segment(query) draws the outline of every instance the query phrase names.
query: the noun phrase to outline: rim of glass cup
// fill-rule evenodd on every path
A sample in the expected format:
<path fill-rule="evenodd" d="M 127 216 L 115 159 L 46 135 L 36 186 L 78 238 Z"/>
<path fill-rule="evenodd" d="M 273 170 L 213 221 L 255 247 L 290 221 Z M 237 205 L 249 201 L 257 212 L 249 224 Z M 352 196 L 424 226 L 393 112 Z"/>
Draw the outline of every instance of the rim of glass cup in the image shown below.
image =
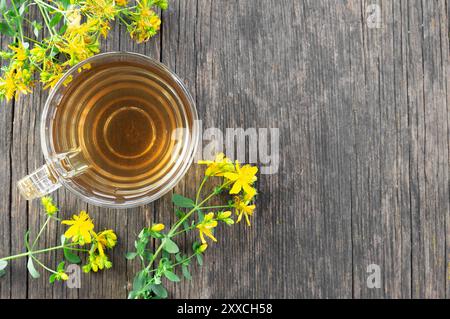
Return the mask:
<path fill-rule="evenodd" d="M 158 190 L 155 194 L 148 196 L 144 196 L 138 199 L 134 199 L 120 203 L 111 203 L 96 198 L 92 198 L 84 194 L 78 189 L 72 186 L 69 179 L 62 178 L 61 176 L 57 176 L 58 180 L 64 188 L 68 189 L 69 191 L 85 201 L 100 207 L 125 209 L 144 205 L 152 202 L 160 198 L 173 189 L 184 176 L 191 165 L 197 150 L 200 138 L 200 134 L 198 122 L 198 114 L 194 100 L 186 87 L 180 78 L 166 66 L 160 62 L 143 54 L 125 51 L 114 51 L 97 54 L 73 66 L 59 79 L 54 88 L 52 88 L 46 101 L 44 107 L 41 117 L 40 135 L 41 141 L 41 147 L 47 164 L 51 164 L 51 156 L 49 152 L 50 148 L 47 140 L 51 135 L 47 133 L 46 122 L 53 98 L 68 77 L 78 70 L 81 66 L 106 57 L 117 56 L 127 56 L 140 58 L 146 61 L 162 71 L 174 81 L 184 93 L 189 103 L 184 106 L 189 108 L 192 116 L 192 122 L 191 141 L 188 145 L 188 149 L 181 165 L 172 180 Z"/>

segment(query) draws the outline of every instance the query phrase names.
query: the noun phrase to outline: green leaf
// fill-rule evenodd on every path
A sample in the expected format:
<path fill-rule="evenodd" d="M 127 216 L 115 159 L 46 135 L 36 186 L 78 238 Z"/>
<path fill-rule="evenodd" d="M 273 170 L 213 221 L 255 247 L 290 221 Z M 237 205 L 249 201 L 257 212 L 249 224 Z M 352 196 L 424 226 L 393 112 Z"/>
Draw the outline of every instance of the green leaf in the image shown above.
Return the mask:
<path fill-rule="evenodd" d="M 127 252 L 125 256 L 126 259 L 128 260 L 132 260 L 138 255 L 137 252 Z"/>
<path fill-rule="evenodd" d="M 201 245 L 198 241 L 194 241 L 196 242 L 193 242 L 192 247 L 193 251 L 197 251 L 197 250 Z"/>
<path fill-rule="evenodd" d="M 81 258 L 77 255 L 73 253 L 68 249 L 63 249 L 64 256 L 66 260 L 70 263 L 75 264 L 79 264 L 81 262 Z"/>
<path fill-rule="evenodd" d="M 28 259 L 27 266 L 27 268 L 31 276 L 35 279 L 40 278 L 40 274 L 36 269 L 34 265 L 33 260 L 30 256 Z"/>
<path fill-rule="evenodd" d="M 58 24 L 63 16 L 61 13 L 57 12 L 58 13 L 55 13 L 49 23 L 49 26 L 52 28 Z"/>
<path fill-rule="evenodd" d="M 167 262 L 170 258 L 170 253 L 164 250 L 162 252 L 162 258 Z M 169 263 L 170 265 L 170 260 Z"/>
<path fill-rule="evenodd" d="M 173 282 L 179 282 L 180 280 L 180 278 L 174 273 L 168 270 L 167 269 L 164 273 L 164 276 L 169 280 Z"/>
<path fill-rule="evenodd" d="M 64 24 L 59 30 L 59 32 L 58 30 L 59 35 L 65 34 L 63 33 L 67 30 L 68 24 Z"/>
<path fill-rule="evenodd" d="M 163 249 L 169 253 L 174 254 L 178 253 L 179 251 L 179 249 L 176 243 L 169 238 L 165 238 L 164 240 L 164 244 Z"/>
<path fill-rule="evenodd" d="M 186 208 L 193 208 L 195 205 L 194 201 L 191 199 L 185 197 L 178 194 L 174 194 L 172 197 L 172 200 L 175 205 L 179 207 Z"/>
<path fill-rule="evenodd" d="M 36 38 L 39 36 L 39 32 L 42 28 L 43 26 L 39 23 L 36 21 L 34 21 L 32 22 L 33 32 Z"/>
<path fill-rule="evenodd" d="M 6 273 L 6 271 L 2 269 L 1 271 L 0 269 L 0 278 L 3 277 Z"/>
<path fill-rule="evenodd" d="M 136 250 L 138 255 L 142 256 L 144 253 L 147 245 L 149 241 L 148 237 L 142 237 L 141 239 L 136 242 L 135 243 Z"/>
<path fill-rule="evenodd" d="M 182 257 L 181 257 L 180 253 L 177 253 L 175 256 L 175 258 L 177 262 L 181 262 L 182 261 Z"/>
<path fill-rule="evenodd" d="M 160 285 L 161 283 L 161 277 L 159 276 L 155 276 L 154 279 L 154 284 L 156 285 Z"/>
<path fill-rule="evenodd" d="M 198 264 L 201 266 L 203 265 L 203 258 L 201 254 L 197 254 L 196 256 Z"/>
<path fill-rule="evenodd" d="M 59 263 L 57 267 L 57 272 L 62 272 L 64 271 L 65 263 L 64 261 L 63 261 Z"/>
<path fill-rule="evenodd" d="M 1 0 L 0 3 L 0 11 L 3 12 L 6 8 L 6 0 Z"/>
<path fill-rule="evenodd" d="M 21 7 L 20 5 L 18 12 L 19 10 L 19 15 L 22 16 L 23 16 L 23 15 L 25 12 L 27 7 L 26 6 L 26 2 L 22 3 Z"/>
<path fill-rule="evenodd" d="M 77 255 L 71 252 L 70 249 L 68 249 L 64 248 L 63 251 L 64 256 L 66 260 L 70 263 L 75 264 L 81 263 L 81 258 Z M 61 244 L 64 245 L 66 242 L 66 237 L 63 235 L 61 235 L 60 240 L 61 240 Z"/>
<path fill-rule="evenodd" d="M 65 9 L 67 9 L 68 8 L 70 4 L 70 0 L 59 0 L 59 1 L 63 7 Z"/>
<path fill-rule="evenodd" d="M 0 270 L 3 270 L 7 267 L 8 263 L 7 261 L 0 261 Z"/>
<path fill-rule="evenodd" d="M 153 253 L 149 250 L 145 250 L 142 256 L 145 261 L 150 262 L 150 259 L 151 261 L 153 257 Z"/>
<path fill-rule="evenodd" d="M 192 277 L 187 266 L 186 265 L 182 265 L 182 272 L 184 276 L 187 280 L 191 280 L 192 278 Z"/>
<path fill-rule="evenodd" d="M 52 274 L 49 278 L 49 283 L 52 284 L 54 283 L 57 277 L 57 274 L 53 273 L 55 274 Z"/>
<path fill-rule="evenodd" d="M 200 210 L 197 211 L 198 218 L 201 222 L 204 218 L 204 215 L 202 211 Z"/>
<path fill-rule="evenodd" d="M 151 289 L 154 294 L 159 297 L 165 299 L 163 298 L 167 298 L 168 294 L 167 290 L 163 286 L 159 284 L 160 285 L 151 285 Z"/>
<path fill-rule="evenodd" d="M 157 239 L 165 238 L 164 237 L 164 235 L 159 232 L 157 232 L 149 230 L 149 235 L 154 238 Z"/>
<path fill-rule="evenodd" d="M 8 36 L 14 36 L 15 33 L 13 29 L 5 22 L 0 22 L 0 33 L 5 35 Z"/>
<path fill-rule="evenodd" d="M 135 276 L 133 283 L 133 290 L 138 291 L 142 289 L 145 285 L 145 283 L 147 279 L 147 273 L 145 269 L 141 271 Z"/>

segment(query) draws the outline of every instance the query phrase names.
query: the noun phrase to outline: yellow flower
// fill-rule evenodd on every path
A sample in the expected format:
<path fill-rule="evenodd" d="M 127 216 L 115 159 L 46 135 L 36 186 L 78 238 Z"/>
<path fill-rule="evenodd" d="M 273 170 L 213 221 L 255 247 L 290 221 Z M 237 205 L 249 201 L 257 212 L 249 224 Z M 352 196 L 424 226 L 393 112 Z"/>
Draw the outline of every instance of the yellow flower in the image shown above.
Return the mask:
<path fill-rule="evenodd" d="M 83 271 L 87 273 L 91 271 L 97 272 L 99 270 L 103 270 L 104 268 L 108 269 L 112 267 L 112 264 L 109 260 L 107 255 L 98 255 L 94 253 L 93 253 L 89 255 L 87 264 L 83 266 Z"/>
<path fill-rule="evenodd" d="M 230 181 L 234 182 L 233 186 L 230 191 L 230 194 L 238 194 L 242 189 L 248 194 L 253 196 L 256 194 L 256 190 L 250 186 L 257 180 L 256 173 L 258 172 L 258 168 L 254 166 L 249 165 L 245 165 L 241 168 L 238 162 L 236 160 L 236 172 L 228 172 L 224 174 L 225 178 L 229 179 Z"/>
<path fill-rule="evenodd" d="M 112 248 L 116 245 L 117 241 L 117 237 L 113 230 L 106 230 L 97 234 L 94 232 L 92 232 L 95 241 L 95 245 L 94 247 L 99 250 L 98 251 L 100 255 L 104 255 L 104 250 L 107 248 Z"/>
<path fill-rule="evenodd" d="M 131 38 L 135 39 L 139 43 L 144 42 L 148 40 L 155 35 L 160 28 L 161 22 L 160 17 L 152 10 L 147 7 L 142 3 L 137 6 L 136 12 L 131 15 L 132 22 L 128 27 L 130 34 Z"/>
<path fill-rule="evenodd" d="M 75 8 L 72 8 L 68 10 L 65 16 L 65 17 L 67 21 L 67 29 L 71 29 L 79 27 L 81 23 L 81 13 L 79 9 Z"/>
<path fill-rule="evenodd" d="M 56 205 L 55 206 L 51 197 L 46 196 L 41 198 L 41 202 L 44 208 L 45 212 L 48 216 L 52 216 L 59 211 L 58 210 L 58 209 Z"/>
<path fill-rule="evenodd" d="M 197 252 L 202 253 L 207 249 L 208 246 L 205 242 L 204 244 L 200 245 L 197 251 Z"/>
<path fill-rule="evenodd" d="M 26 60 L 28 55 L 27 52 L 22 43 L 19 43 L 18 46 L 9 45 L 8 47 L 14 52 L 13 60 L 14 59 L 20 64 L 18 65 L 22 65 L 25 60 Z"/>
<path fill-rule="evenodd" d="M 51 62 L 53 61 L 48 61 L 44 64 L 44 68 L 43 70 L 40 74 L 40 80 L 44 85 L 45 83 L 44 89 L 46 89 L 50 87 L 53 88 L 58 82 L 62 77 L 64 74 L 64 70 L 62 66 L 59 64 Z M 71 74 L 64 82 L 63 84 L 66 85 L 71 82 L 73 78 Z"/>
<path fill-rule="evenodd" d="M 164 230 L 165 227 L 164 224 L 155 224 L 151 227 L 151 231 L 155 232 L 159 232 L 163 230 Z"/>
<path fill-rule="evenodd" d="M 11 100 L 14 96 L 16 93 L 16 86 L 14 78 L 14 74 L 12 74 L 8 72 L 9 73 L 6 73 L 4 77 L 0 78 L 0 89 L 1 95 L 6 97 L 7 101 Z"/>
<path fill-rule="evenodd" d="M 115 3 L 119 6 L 126 6 L 128 4 L 128 0 L 116 0 Z"/>
<path fill-rule="evenodd" d="M 61 280 L 65 281 L 69 279 L 69 277 L 67 273 L 66 274 L 64 270 L 65 264 L 64 260 L 63 262 L 59 263 L 57 267 L 56 272 L 53 272 L 49 279 L 50 283 L 52 283 L 56 280 Z"/>
<path fill-rule="evenodd" d="M 231 218 L 230 217 L 232 213 L 230 212 L 232 211 L 225 211 L 223 212 L 219 212 L 217 215 L 217 220 L 220 221 L 224 222 L 228 225 L 230 225 L 234 224 L 234 220 Z"/>
<path fill-rule="evenodd" d="M 202 243 L 205 244 L 206 242 L 204 235 L 205 235 L 210 238 L 217 243 L 217 239 L 213 236 L 212 231 L 218 224 L 216 220 L 214 218 L 214 213 L 210 213 L 204 216 L 203 221 L 196 226 L 199 231 L 199 235 Z"/>
<path fill-rule="evenodd" d="M 70 278 L 69 277 L 66 273 L 60 273 L 59 276 L 60 274 L 60 279 L 64 281 L 66 281 Z"/>
<path fill-rule="evenodd" d="M 73 215 L 72 220 L 65 220 L 60 223 L 67 225 L 70 225 L 69 229 L 65 232 L 64 236 L 67 238 L 72 238 L 72 242 L 75 242 L 83 246 L 86 243 L 91 243 L 92 238 L 91 237 L 91 233 L 94 227 L 94 225 L 88 214 L 84 211 L 81 211 L 79 215 Z"/>
<path fill-rule="evenodd" d="M 30 55 L 31 55 L 30 59 L 32 59 L 35 63 L 39 63 L 43 61 L 45 58 L 47 49 L 44 47 L 37 45 L 35 45 L 30 51 Z"/>
<path fill-rule="evenodd" d="M 159 7 L 163 10 L 166 10 L 168 7 L 168 0 L 155 0 L 154 3 L 154 5 Z"/>
<path fill-rule="evenodd" d="M 24 94 L 30 93 L 32 91 L 28 86 L 32 85 L 31 80 L 31 74 L 28 69 L 24 69 L 16 63 L 12 62 L 9 67 L 9 69 L 5 72 L 4 76 L 0 78 L 0 96 L 4 96 L 9 101 L 14 97 L 18 98 L 20 92 Z"/>
<path fill-rule="evenodd" d="M 234 172 L 235 170 L 234 166 L 231 161 L 231 160 L 226 157 L 223 153 L 218 153 L 214 161 L 206 160 L 198 161 L 198 164 L 203 165 L 208 165 L 207 170 L 206 168 L 205 175 L 208 176 L 224 176 L 224 173 L 229 172 Z"/>
<path fill-rule="evenodd" d="M 227 211 L 223 212 L 219 212 L 217 215 L 217 219 L 220 220 L 228 218 L 231 216 L 231 211 Z"/>
<path fill-rule="evenodd" d="M 239 197 L 235 197 L 235 205 L 234 203 L 236 214 L 238 217 L 236 223 L 240 222 L 244 215 L 248 226 L 251 226 L 249 218 L 249 216 L 252 216 L 256 207 L 254 204 L 250 205 L 249 206 L 249 201 L 245 200 L 246 199 L 243 200 Z"/>
<path fill-rule="evenodd" d="M 88 14 L 92 16 L 98 17 L 101 19 L 109 20 L 113 20 L 116 14 L 118 9 L 115 5 L 115 1 L 113 0 L 86 0 L 85 11 L 90 13 Z"/>

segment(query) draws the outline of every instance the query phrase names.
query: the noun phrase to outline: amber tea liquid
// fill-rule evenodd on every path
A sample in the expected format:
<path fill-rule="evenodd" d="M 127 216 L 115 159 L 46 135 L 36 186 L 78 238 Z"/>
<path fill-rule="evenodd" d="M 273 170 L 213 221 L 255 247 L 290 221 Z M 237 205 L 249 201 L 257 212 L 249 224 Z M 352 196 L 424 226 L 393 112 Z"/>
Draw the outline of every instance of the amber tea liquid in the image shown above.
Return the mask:
<path fill-rule="evenodd" d="M 62 153 L 73 150 L 79 150 L 82 158 L 89 168 L 84 173 L 72 179 L 72 183 L 98 196 L 118 202 L 131 198 L 144 196 L 146 192 L 165 183 L 164 178 L 172 169 L 176 160 L 175 154 L 180 151 L 181 145 L 172 139 L 172 133 L 176 129 L 184 126 L 181 119 L 187 115 L 181 105 L 186 102 L 173 86 L 173 79 L 164 75 L 158 69 L 125 61 L 121 62 L 116 61 L 99 65 L 92 65 L 91 69 L 82 71 L 69 86 L 59 102 L 53 119 L 52 136 L 55 152 Z"/>

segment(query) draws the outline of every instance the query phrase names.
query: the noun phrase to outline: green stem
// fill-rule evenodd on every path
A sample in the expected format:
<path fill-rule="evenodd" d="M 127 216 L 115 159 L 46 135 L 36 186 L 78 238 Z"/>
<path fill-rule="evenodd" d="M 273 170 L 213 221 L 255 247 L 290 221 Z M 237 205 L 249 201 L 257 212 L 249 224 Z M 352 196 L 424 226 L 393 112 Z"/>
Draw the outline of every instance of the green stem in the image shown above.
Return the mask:
<path fill-rule="evenodd" d="M 38 0 L 34 0 L 34 3 L 39 6 L 39 4 L 40 4 L 49 8 L 55 11 L 59 12 L 63 14 L 66 12 L 64 11 L 63 11 L 45 2 Z"/>
<path fill-rule="evenodd" d="M 197 205 L 193 208 L 183 217 L 179 220 L 175 224 L 170 230 L 167 235 L 168 238 L 172 238 L 175 233 L 177 229 L 181 226 L 183 222 L 187 219 L 200 207 L 205 203 L 210 200 L 213 196 L 217 195 L 217 194 L 214 190 L 210 195 L 205 198 L 201 203 Z M 163 248 L 165 243 L 165 239 L 163 239 L 161 243 L 155 252 L 146 268 L 144 268 L 148 271 L 149 271 L 151 266 L 152 266 L 157 257 Z M 229 185 L 232 182 L 230 181 L 227 182 L 221 185 L 220 189 L 222 189 Z"/>
<path fill-rule="evenodd" d="M 176 266 L 180 265 L 196 256 L 197 255 L 196 253 L 192 255 L 179 262 L 172 265 L 172 267 L 176 267 Z"/>
<path fill-rule="evenodd" d="M 130 26 L 129 22 L 128 24 L 127 21 L 120 15 L 118 15 L 119 20 L 123 23 L 128 27 Z"/>
<path fill-rule="evenodd" d="M 50 219 L 50 217 L 47 217 L 46 221 L 45 222 L 41 228 L 38 234 L 33 242 L 33 243 L 30 250 L 32 251 L 35 247 L 38 241 L 38 240 L 42 234 Z"/>
<path fill-rule="evenodd" d="M 24 39 L 25 39 L 32 42 L 37 44 L 41 44 L 41 42 L 35 40 L 35 39 L 25 36 L 24 35 Z"/>
<path fill-rule="evenodd" d="M 35 257 L 36 256 L 31 255 L 31 258 L 38 264 L 43 268 L 49 272 L 52 273 L 56 274 L 57 272 L 44 265 L 40 260 Z"/>
<path fill-rule="evenodd" d="M 21 22 L 18 23 L 19 29 L 19 33 L 21 40 L 22 44 L 24 41 L 24 39 L 22 26 Z M 11 0 L 11 3 L 15 12 L 18 18 L 19 16 L 20 18 L 20 15 L 15 4 L 14 0 Z"/>
<path fill-rule="evenodd" d="M 70 246 L 75 245 L 76 245 L 76 243 L 72 243 L 72 244 L 65 245 L 61 245 L 48 248 L 40 250 L 32 251 L 30 251 L 23 253 L 11 256 L 5 257 L 0 259 L 0 261 L 5 261 L 15 259 L 32 255 L 39 254 L 47 252 L 65 248 L 70 248 Z"/>
<path fill-rule="evenodd" d="M 40 2 L 36 2 L 36 0 L 35 1 L 40 11 L 43 18 L 45 24 L 51 35 L 52 36 L 56 35 L 55 34 L 54 31 L 52 27 L 50 27 L 49 22 L 49 18 L 46 11 L 44 9 L 39 3 Z"/>
<path fill-rule="evenodd" d="M 208 176 L 205 176 L 202 181 L 199 187 L 196 195 L 196 199 L 195 203 L 197 204 L 201 193 L 201 191 L 205 183 L 208 178 Z"/>
<path fill-rule="evenodd" d="M 219 206 L 206 206 L 199 208 L 201 207 L 197 208 L 201 210 L 207 209 L 211 209 L 226 208 L 231 208 L 230 205 L 221 205 Z"/>
<path fill-rule="evenodd" d="M 176 230 L 181 226 L 184 221 L 188 218 L 205 203 L 214 196 L 217 195 L 216 191 L 213 191 L 209 196 L 204 199 L 201 203 L 197 205 L 175 224 L 169 232 L 167 237 L 171 237 Z M 220 186 L 220 189 L 222 189 L 226 187 L 233 182 L 229 181 Z"/>
<path fill-rule="evenodd" d="M 66 247 L 66 249 L 74 251 L 87 252 L 91 251 L 87 249 L 74 248 L 70 247 Z"/>
<path fill-rule="evenodd" d="M 192 215 L 196 210 L 197 206 L 192 209 L 182 218 L 173 226 L 167 235 L 170 239 L 173 235 L 177 228 L 178 230 L 179 225 Z M 161 243 L 155 252 L 146 268 L 147 272 L 149 270 L 156 258 L 159 254 L 163 248 L 165 243 L 165 239 L 163 239 Z M 215 193 L 211 193 L 206 199 L 202 201 L 203 202 L 198 205 L 200 206 L 208 200 L 213 196 L 215 195 Z"/>
<path fill-rule="evenodd" d="M 177 232 L 172 235 L 172 237 L 178 236 L 179 235 L 183 233 L 191 230 L 195 228 L 197 226 L 195 225 L 193 226 L 191 226 L 187 228 Z"/>

